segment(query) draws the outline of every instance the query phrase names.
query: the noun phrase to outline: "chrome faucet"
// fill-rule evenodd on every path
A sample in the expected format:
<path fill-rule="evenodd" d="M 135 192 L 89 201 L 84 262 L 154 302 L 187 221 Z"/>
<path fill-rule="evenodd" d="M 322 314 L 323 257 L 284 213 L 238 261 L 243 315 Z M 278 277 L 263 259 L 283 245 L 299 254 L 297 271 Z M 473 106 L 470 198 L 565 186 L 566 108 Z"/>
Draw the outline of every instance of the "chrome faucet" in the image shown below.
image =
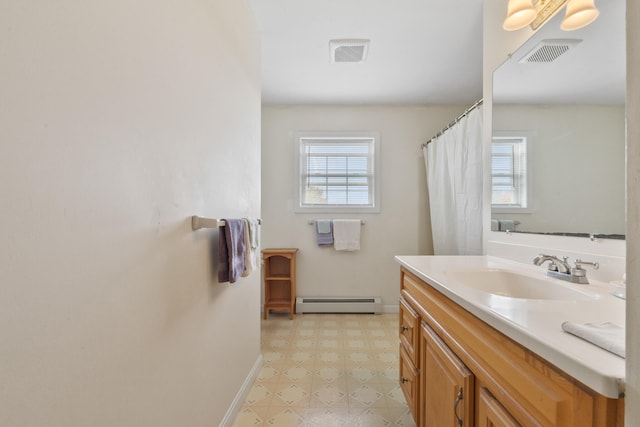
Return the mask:
<path fill-rule="evenodd" d="M 571 268 L 567 262 L 568 257 L 563 257 L 563 260 L 558 259 L 556 256 L 550 255 L 541 254 L 533 259 L 533 263 L 537 266 L 541 266 L 545 261 L 550 261 L 548 268 L 548 270 L 553 271 L 557 271 L 564 274 L 569 273 Z"/>
<path fill-rule="evenodd" d="M 586 274 L 586 270 L 581 266 L 586 265 L 590 265 L 595 269 L 599 269 L 599 263 L 579 260 L 579 259 L 575 261 L 575 267 L 572 267 L 567 263 L 568 257 L 564 257 L 561 261 L 557 256 L 541 254 L 533 259 L 533 264 L 539 266 L 548 260 L 550 263 L 546 273 L 548 276 L 575 283 L 585 284 L 589 284 Z"/>

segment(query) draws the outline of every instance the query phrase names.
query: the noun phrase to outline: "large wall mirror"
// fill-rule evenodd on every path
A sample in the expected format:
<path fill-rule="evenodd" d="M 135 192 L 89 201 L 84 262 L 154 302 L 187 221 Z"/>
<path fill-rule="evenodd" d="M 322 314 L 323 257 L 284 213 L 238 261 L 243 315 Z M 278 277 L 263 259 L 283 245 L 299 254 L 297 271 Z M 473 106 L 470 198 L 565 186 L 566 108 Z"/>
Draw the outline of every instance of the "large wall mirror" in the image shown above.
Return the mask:
<path fill-rule="evenodd" d="M 626 90 L 625 31 L 625 1 L 601 1 L 596 4 L 600 10 L 600 17 L 589 26 L 570 32 L 559 30 L 564 11 L 560 11 L 493 73 L 492 216 L 491 226 L 493 231 L 504 231 L 585 236 L 594 235 L 600 238 L 624 238 L 625 228 L 625 94 Z"/>

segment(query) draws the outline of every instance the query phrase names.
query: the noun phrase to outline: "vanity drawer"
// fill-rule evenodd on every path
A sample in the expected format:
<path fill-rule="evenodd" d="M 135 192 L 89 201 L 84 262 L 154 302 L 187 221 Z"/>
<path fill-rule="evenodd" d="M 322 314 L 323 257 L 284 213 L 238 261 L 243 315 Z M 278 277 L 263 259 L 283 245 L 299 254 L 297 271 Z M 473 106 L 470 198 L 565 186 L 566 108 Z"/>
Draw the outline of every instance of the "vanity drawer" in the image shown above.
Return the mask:
<path fill-rule="evenodd" d="M 400 349 L 399 371 L 400 377 L 400 385 L 410 410 L 415 421 L 417 422 L 418 418 L 418 405 L 419 401 L 418 397 L 419 389 L 419 372 L 402 345 L 401 344 Z"/>
<path fill-rule="evenodd" d="M 417 365 L 417 361 L 419 356 L 419 335 L 420 319 L 419 315 L 404 298 L 400 298 L 399 333 L 399 339 L 407 354 L 414 365 Z"/>

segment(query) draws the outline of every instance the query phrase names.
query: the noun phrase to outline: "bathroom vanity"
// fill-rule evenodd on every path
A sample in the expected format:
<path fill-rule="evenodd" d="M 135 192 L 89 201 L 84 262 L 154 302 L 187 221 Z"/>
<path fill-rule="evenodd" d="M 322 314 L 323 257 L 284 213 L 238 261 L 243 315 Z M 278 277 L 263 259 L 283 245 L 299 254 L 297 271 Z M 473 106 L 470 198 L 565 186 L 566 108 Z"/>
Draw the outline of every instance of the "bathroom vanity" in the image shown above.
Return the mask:
<path fill-rule="evenodd" d="M 571 285 L 544 276 L 544 269 L 487 257 L 448 257 L 402 256 L 395 259 L 401 264 L 400 333 L 400 384 L 418 426 L 534 426 L 585 427 L 624 426 L 624 359 L 562 331 L 561 325 L 564 320 L 587 322 L 612 322 L 624 326 L 624 301 L 612 296 L 608 284 Z M 507 277 L 521 278 L 524 285 L 531 283 L 541 289 L 526 290 L 490 287 Z M 477 277 L 478 287 L 472 282 Z"/>

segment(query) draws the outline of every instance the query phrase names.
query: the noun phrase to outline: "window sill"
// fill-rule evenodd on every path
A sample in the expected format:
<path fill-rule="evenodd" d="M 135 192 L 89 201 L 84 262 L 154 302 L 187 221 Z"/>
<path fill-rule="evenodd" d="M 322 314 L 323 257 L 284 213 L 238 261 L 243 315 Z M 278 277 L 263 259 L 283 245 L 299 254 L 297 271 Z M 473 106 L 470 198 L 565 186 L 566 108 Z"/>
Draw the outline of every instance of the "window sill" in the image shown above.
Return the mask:
<path fill-rule="evenodd" d="M 335 207 L 326 207 L 322 208 L 318 207 L 308 208 L 298 208 L 294 209 L 294 213 L 305 213 L 316 214 L 323 213 L 328 214 L 332 213 L 349 214 L 362 214 L 366 213 L 371 214 L 376 214 L 380 213 L 380 208 L 366 208 L 344 207 Z"/>

